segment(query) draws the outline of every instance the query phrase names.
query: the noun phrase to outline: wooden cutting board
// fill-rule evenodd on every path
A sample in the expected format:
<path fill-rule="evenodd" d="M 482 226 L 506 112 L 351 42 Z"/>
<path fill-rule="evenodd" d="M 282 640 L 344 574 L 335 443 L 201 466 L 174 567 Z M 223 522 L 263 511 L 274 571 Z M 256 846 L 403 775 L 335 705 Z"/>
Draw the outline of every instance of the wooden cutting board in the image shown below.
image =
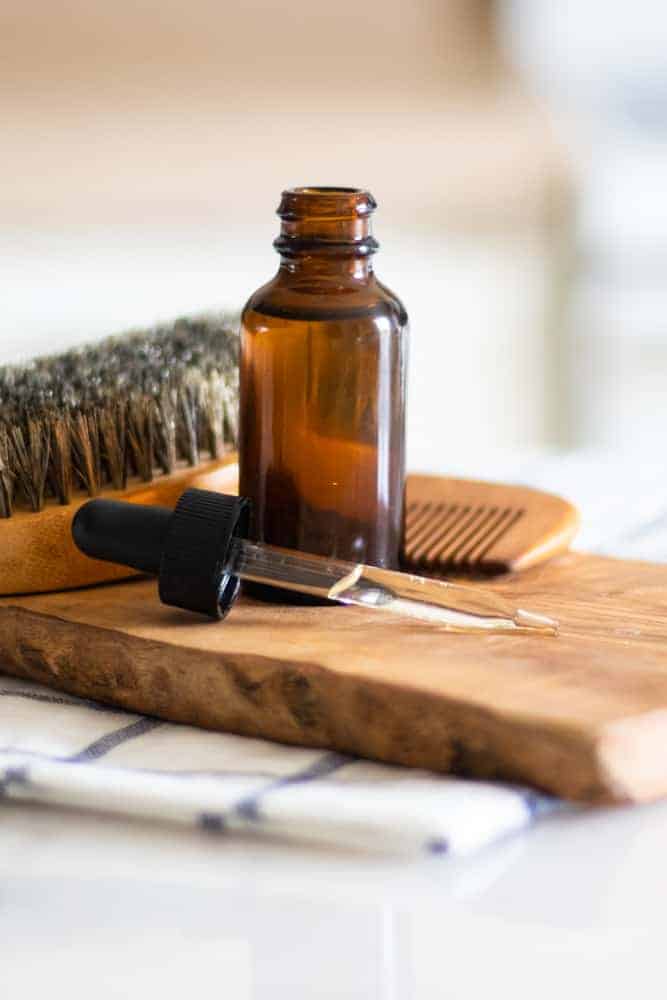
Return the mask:
<path fill-rule="evenodd" d="M 208 622 L 158 604 L 155 581 L 141 580 L 61 593 L 0 600 L 0 657 L 5 671 L 73 693 L 175 721 L 303 745 L 333 748 L 373 759 L 470 775 L 521 780 L 570 798 L 593 801 L 647 800 L 667 793 L 667 566 L 611 560 L 569 553 L 544 566 L 487 584 L 528 609 L 556 616 L 561 622 L 560 637 L 458 635 L 360 608 L 284 607 L 241 600 L 224 623 Z"/>

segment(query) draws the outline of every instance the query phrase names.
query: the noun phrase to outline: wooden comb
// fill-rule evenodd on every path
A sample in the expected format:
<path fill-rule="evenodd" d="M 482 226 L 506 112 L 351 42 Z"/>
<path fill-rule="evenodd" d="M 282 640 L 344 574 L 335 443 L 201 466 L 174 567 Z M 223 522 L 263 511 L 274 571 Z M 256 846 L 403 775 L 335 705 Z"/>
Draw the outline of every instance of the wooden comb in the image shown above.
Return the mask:
<path fill-rule="evenodd" d="M 497 574 L 522 570 L 546 560 L 568 548 L 579 526 L 579 514 L 574 506 L 560 497 L 527 487 L 436 476 L 411 475 L 407 481 L 405 539 L 403 557 L 406 567 L 433 574 Z"/>

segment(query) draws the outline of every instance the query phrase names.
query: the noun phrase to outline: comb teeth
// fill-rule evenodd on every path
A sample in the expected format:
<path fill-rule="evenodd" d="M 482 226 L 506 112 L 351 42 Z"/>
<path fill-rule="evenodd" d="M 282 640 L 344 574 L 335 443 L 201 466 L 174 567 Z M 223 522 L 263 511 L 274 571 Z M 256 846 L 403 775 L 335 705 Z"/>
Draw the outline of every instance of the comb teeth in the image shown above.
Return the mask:
<path fill-rule="evenodd" d="M 449 571 L 453 570 L 466 571 L 486 569 L 492 562 L 492 550 L 525 513 L 523 509 L 504 506 L 481 505 L 438 502 L 413 501 L 409 503 L 406 512 L 404 556 L 407 562 L 428 570 Z"/>
<path fill-rule="evenodd" d="M 233 324 L 223 316 L 183 318 L 170 325 L 112 338 L 56 356 L 36 359 L 28 364 L 0 367 L 0 517 L 9 517 L 16 509 L 41 510 L 47 500 L 68 504 L 78 491 L 94 495 L 103 489 L 123 489 L 129 476 L 148 482 L 156 474 L 173 472 L 178 461 L 196 467 L 203 456 L 218 459 L 236 443 L 238 384 L 238 338 Z"/>

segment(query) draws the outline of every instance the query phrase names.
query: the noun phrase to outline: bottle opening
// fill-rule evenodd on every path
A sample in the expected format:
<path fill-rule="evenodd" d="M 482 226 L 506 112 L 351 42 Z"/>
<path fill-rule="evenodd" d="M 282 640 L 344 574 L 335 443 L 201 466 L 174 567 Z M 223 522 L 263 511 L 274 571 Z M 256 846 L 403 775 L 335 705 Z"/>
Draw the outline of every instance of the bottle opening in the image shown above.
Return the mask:
<path fill-rule="evenodd" d="M 340 193 L 343 194 L 364 194 L 363 189 L 349 187 L 327 186 L 309 186 L 307 187 L 297 187 L 290 189 L 284 193 L 293 194 L 305 194 L 310 195 Z"/>
<path fill-rule="evenodd" d="M 288 189 L 283 192 L 277 213 L 283 221 L 314 219 L 356 219 L 368 217 L 376 207 L 375 200 L 369 191 L 360 188 L 327 186 L 307 186 Z"/>

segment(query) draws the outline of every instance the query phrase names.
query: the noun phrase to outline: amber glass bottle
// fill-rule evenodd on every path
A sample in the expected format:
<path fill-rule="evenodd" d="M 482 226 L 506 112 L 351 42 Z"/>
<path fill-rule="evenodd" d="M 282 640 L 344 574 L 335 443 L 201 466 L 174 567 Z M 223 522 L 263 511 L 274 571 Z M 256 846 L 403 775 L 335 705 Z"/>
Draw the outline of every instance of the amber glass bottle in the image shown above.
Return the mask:
<path fill-rule="evenodd" d="M 368 192 L 351 188 L 305 188 L 284 191 L 280 205 L 281 233 L 274 244 L 282 259 L 276 276 L 251 296 L 241 318 L 241 377 L 240 491 L 254 501 L 253 537 L 272 544 L 387 567 L 398 566 L 403 514 L 404 476 L 404 425 L 407 335 L 407 315 L 399 299 L 376 279 L 371 259 L 378 246 L 370 231 L 370 215 L 377 205 Z"/>

